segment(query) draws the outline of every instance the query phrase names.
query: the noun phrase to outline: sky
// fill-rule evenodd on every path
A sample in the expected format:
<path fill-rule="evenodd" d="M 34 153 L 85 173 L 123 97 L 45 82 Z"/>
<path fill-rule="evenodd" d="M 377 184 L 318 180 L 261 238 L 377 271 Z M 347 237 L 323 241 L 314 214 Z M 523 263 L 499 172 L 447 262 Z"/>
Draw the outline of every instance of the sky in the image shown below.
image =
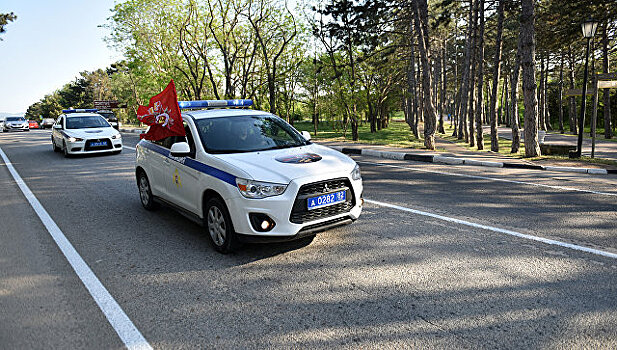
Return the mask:
<path fill-rule="evenodd" d="M 111 14 L 110 10 L 114 4 L 114 0 L 0 0 L 0 13 L 14 12 L 17 16 L 17 20 L 8 24 L 0 42 L 0 113 L 23 114 L 29 106 L 55 90 L 72 81 L 84 70 L 90 71 L 106 67 L 121 58 L 120 54 L 107 46 L 103 38 L 108 35 L 108 29 L 98 27 L 105 24 Z"/>

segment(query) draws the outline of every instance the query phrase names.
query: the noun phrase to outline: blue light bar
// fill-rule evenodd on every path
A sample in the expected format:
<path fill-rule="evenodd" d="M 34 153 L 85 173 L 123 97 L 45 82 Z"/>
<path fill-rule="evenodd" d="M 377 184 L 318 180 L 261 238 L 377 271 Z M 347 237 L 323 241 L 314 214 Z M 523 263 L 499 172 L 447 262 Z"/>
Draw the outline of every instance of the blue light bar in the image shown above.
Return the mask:
<path fill-rule="evenodd" d="M 93 113 L 97 112 L 97 109 L 66 109 L 61 111 L 64 113 Z"/>
<path fill-rule="evenodd" d="M 238 99 L 234 100 L 209 100 L 187 101 L 179 101 L 178 104 L 180 109 L 193 109 L 216 108 L 245 108 L 253 105 L 253 101 L 249 99 Z"/>

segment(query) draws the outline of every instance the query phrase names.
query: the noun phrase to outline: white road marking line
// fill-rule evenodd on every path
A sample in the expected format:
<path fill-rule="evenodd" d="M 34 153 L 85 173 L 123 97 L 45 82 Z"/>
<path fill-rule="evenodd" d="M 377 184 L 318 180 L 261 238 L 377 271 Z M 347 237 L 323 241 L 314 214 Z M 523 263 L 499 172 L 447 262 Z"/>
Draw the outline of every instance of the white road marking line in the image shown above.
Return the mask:
<path fill-rule="evenodd" d="M 513 180 L 490 177 L 455 173 L 433 170 L 413 168 L 404 166 L 400 166 L 388 164 L 361 161 L 357 161 L 357 163 L 396 168 L 404 169 L 413 171 L 438 174 L 452 176 L 465 177 L 486 180 L 526 185 L 540 187 L 555 189 L 559 190 L 588 193 L 611 196 L 617 196 L 617 193 L 612 193 L 581 189 L 571 187 L 550 185 Z"/>
<path fill-rule="evenodd" d="M 365 202 L 402 211 L 408 212 L 419 215 L 431 217 L 437 219 L 473 227 L 522 238 L 540 242 L 551 245 L 554 245 L 571 249 L 585 252 L 610 258 L 617 259 L 617 254 L 574 244 L 559 241 L 535 236 L 490 226 L 466 221 L 437 214 L 422 211 L 392 204 L 373 200 L 364 198 Z"/>
<path fill-rule="evenodd" d="M 15 181 L 26 198 L 76 273 L 112 326 L 128 349 L 153 349 L 128 317 L 116 301 L 107 290 L 68 240 L 63 233 L 25 183 L 20 176 L 2 149 L 0 147 L 0 155 Z"/>
<path fill-rule="evenodd" d="M 136 148 L 128 146 L 124 146 L 123 144 L 123 148 L 129 149 L 135 151 L 136 151 Z"/>

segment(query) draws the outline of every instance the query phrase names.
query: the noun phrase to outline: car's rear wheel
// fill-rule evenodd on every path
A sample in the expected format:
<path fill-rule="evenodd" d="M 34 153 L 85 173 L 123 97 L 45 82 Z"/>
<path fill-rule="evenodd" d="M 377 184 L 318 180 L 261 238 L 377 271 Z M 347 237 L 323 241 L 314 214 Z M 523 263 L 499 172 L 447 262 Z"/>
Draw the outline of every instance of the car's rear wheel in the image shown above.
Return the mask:
<path fill-rule="evenodd" d="M 154 200 L 148 178 L 145 172 L 141 171 L 138 176 L 138 185 L 140 197 L 141 202 L 143 207 L 147 210 L 153 210 L 157 208 L 157 204 Z"/>
<path fill-rule="evenodd" d="M 207 201 L 205 213 L 206 213 L 206 226 L 211 242 L 216 250 L 222 253 L 228 253 L 233 251 L 238 245 L 238 239 L 233 227 L 228 211 L 224 203 L 218 198 L 214 197 Z"/>

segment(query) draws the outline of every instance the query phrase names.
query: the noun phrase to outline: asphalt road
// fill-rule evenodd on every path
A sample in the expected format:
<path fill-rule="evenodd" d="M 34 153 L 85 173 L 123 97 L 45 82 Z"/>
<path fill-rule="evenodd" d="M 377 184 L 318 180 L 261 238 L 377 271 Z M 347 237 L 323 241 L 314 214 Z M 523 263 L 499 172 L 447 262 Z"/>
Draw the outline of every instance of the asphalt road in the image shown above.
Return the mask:
<path fill-rule="evenodd" d="M 134 151 L 127 147 L 121 154 L 66 159 L 52 151 L 48 131 L 0 134 L 0 146 L 39 202 L 152 348 L 382 348 L 617 348 L 617 259 L 596 253 L 617 254 L 617 177 L 426 164 L 359 157 L 368 202 L 360 219 L 351 225 L 322 233 L 309 245 L 294 243 L 246 246 L 231 256 L 218 254 L 209 245 L 204 229 L 168 208 L 149 213 L 141 207 L 134 177 Z M 13 180 L 7 166 L 0 159 L 0 343 L 0 348 L 122 348 L 122 341 Z M 138 137 L 125 134 L 125 146 L 134 147 Z M 530 238 L 551 239 L 563 245 L 549 245 Z M 588 253 L 567 246 L 597 249 Z M 507 231 L 529 236 L 514 237 Z"/>

